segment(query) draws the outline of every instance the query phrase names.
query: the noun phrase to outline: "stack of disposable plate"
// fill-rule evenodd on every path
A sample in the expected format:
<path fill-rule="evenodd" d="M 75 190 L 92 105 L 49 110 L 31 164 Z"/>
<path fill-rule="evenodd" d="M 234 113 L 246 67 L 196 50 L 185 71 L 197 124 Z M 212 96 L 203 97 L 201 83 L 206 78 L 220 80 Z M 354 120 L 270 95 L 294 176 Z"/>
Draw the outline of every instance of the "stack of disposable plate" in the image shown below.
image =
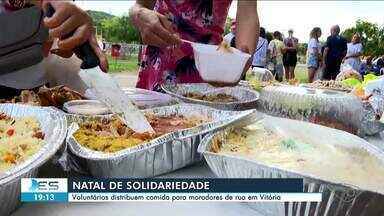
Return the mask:
<path fill-rule="evenodd" d="M 146 109 L 163 106 L 174 105 L 180 103 L 177 99 L 170 96 L 166 94 L 158 93 L 160 92 L 151 91 L 143 89 L 135 88 L 124 88 L 123 90 L 127 95 L 135 104 L 140 109 Z M 86 96 L 89 100 L 90 99 L 96 100 L 97 99 L 92 90 L 88 89 L 86 92 Z"/>
<path fill-rule="evenodd" d="M 94 116 L 99 117 L 106 116 L 111 114 L 111 112 L 107 106 L 98 100 L 92 91 L 88 89 L 86 93 L 87 100 L 81 100 L 71 101 L 64 104 L 63 109 L 67 114 L 67 120 L 69 124 L 76 120 L 80 115 L 89 116 Z M 166 94 L 161 93 L 147 90 L 143 89 L 133 88 L 124 88 L 123 90 L 126 94 L 133 102 L 139 109 L 148 109 L 158 107 L 175 105 L 181 102 L 179 100 Z"/>
<path fill-rule="evenodd" d="M 45 163 L 49 159 L 59 150 L 64 141 L 67 130 L 67 124 L 64 114 L 54 109 L 12 104 L 0 104 L 0 112 L 3 112 L 13 117 L 27 117 L 31 116 L 36 118 L 38 120 L 45 135 L 44 140 L 44 144 L 40 150 L 25 161 L 7 171 L 0 176 L 0 198 L 1 202 L 0 209 L 0 215 L 9 215 L 20 203 L 20 178 L 27 178 L 36 177 L 39 167 Z"/>

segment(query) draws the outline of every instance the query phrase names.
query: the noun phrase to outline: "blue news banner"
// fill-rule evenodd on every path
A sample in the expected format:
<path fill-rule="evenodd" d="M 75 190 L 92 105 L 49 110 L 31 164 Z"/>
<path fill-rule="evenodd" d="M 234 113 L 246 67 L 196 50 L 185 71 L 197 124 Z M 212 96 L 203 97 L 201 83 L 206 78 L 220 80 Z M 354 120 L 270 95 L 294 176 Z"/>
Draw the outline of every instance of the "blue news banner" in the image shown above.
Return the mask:
<path fill-rule="evenodd" d="M 321 193 L 303 193 L 303 179 L 109 179 L 87 178 L 23 178 L 21 181 L 21 201 L 26 202 L 130 202 L 178 202 L 182 201 L 197 202 L 210 202 L 214 201 L 221 202 L 321 202 Z"/>

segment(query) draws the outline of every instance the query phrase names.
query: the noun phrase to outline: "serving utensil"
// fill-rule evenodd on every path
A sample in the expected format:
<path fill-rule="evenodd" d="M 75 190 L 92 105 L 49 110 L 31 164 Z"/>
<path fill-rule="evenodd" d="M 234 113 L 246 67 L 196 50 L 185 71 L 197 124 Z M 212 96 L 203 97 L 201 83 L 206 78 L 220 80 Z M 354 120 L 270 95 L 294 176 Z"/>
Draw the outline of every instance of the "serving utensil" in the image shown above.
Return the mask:
<path fill-rule="evenodd" d="M 154 132 L 151 126 L 145 117 L 120 87 L 116 80 L 106 73 L 103 72 L 99 67 L 100 63 L 88 40 L 85 43 L 78 47 L 75 51 L 78 57 L 82 60 L 81 69 L 79 73 L 80 78 L 84 81 L 87 86 L 92 89 L 98 100 L 102 102 L 126 124 L 130 128 L 136 132 L 141 133 L 147 132 L 152 133 Z M 48 4 L 46 16 L 51 18 L 55 12 L 55 11 L 51 4 Z"/>

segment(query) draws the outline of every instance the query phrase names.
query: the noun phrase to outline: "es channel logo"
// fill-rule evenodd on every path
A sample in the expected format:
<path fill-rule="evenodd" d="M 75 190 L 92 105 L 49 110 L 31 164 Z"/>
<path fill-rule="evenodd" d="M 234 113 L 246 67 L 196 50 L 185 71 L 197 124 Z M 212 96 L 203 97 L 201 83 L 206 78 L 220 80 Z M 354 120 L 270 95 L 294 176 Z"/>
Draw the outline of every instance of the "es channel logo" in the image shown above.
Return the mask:
<path fill-rule="evenodd" d="M 68 190 L 67 179 L 63 178 L 21 178 L 21 201 L 24 202 L 68 202 Z"/>

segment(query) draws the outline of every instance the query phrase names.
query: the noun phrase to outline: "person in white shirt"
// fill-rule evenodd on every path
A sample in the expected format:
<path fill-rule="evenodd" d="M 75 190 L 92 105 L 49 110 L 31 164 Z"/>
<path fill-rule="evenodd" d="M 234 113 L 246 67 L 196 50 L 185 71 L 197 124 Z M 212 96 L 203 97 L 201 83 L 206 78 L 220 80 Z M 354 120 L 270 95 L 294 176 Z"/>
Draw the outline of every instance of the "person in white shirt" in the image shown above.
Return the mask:
<path fill-rule="evenodd" d="M 359 34 L 357 33 L 355 33 L 352 38 L 351 42 L 347 44 L 347 53 L 344 59 L 344 63 L 349 64 L 355 71 L 359 71 L 361 62 L 360 57 L 362 55 L 363 47 L 360 41 L 361 41 L 361 38 Z"/>
<path fill-rule="evenodd" d="M 252 67 L 254 67 L 265 68 L 267 64 L 267 57 L 268 45 L 268 41 L 265 39 L 266 35 L 265 29 L 262 27 L 261 26 L 260 31 L 259 38 L 255 53 L 253 54 Z"/>
<path fill-rule="evenodd" d="M 231 23 L 231 31 L 227 34 L 225 35 L 223 39 L 227 44 L 231 44 L 232 41 L 235 36 L 236 28 L 236 22 L 234 19 Z"/>
<path fill-rule="evenodd" d="M 307 60 L 308 76 L 308 80 L 311 84 L 313 82 L 316 72 L 320 66 L 321 62 L 320 63 L 321 57 L 321 46 L 319 42 L 318 38 L 320 38 L 322 33 L 320 28 L 318 27 L 314 27 L 316 28 L 313 28 L 310 34 L 310 39 L 308 43 L 307 54 Z"/>

